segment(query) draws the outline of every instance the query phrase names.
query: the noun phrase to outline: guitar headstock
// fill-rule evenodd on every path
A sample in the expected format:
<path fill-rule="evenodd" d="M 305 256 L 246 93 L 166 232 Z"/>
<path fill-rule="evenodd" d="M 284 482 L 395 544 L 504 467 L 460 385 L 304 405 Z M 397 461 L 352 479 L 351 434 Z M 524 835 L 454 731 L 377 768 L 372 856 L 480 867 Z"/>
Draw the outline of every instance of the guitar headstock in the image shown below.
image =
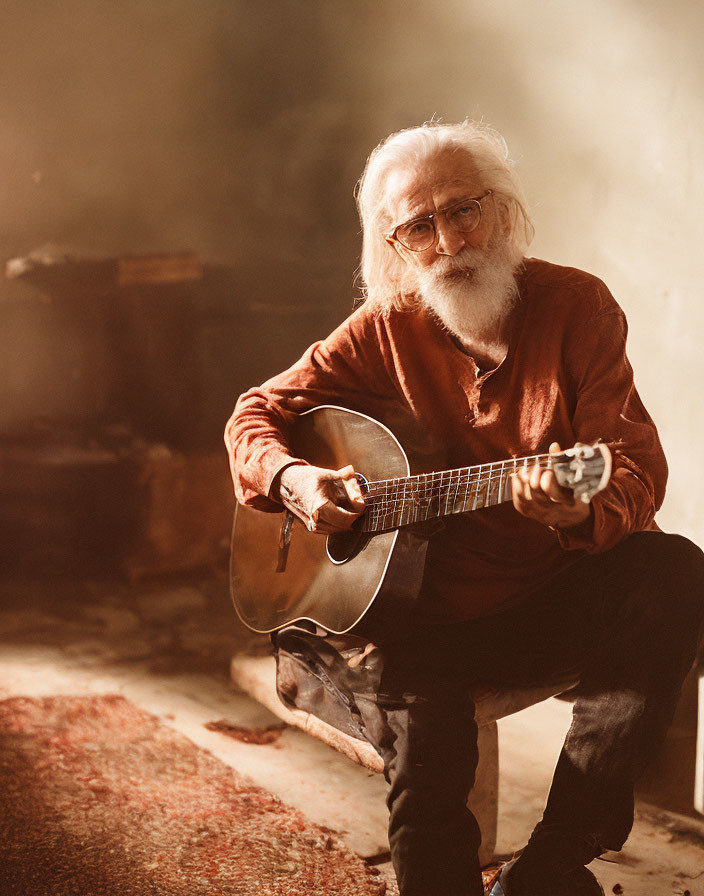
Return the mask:
<path fill-rule="evenodd" d="M 575 497 L 588 504 L 592 497 L 605 488 L 611 478 L 612 460 L 610 449 L 604 443 L 598 442 L 587 444 L 577 442 L 572 448 L 551 456 L 547 464 L 554 471 L 558 484 L 573 491 Z"/>

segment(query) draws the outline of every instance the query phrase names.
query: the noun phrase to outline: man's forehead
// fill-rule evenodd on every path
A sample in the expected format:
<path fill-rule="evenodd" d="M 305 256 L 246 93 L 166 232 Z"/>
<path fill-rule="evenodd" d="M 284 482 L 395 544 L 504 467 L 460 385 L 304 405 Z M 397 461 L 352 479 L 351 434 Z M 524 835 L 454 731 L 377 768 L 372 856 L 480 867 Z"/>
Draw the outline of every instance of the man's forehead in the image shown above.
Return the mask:
<path fill-rule="evenodd" d="M 442 204 L 471 195 L 481 188 L 477 172 L 466 154 L 461 152 L 446 152 L 431 158 L 424 166 L 400 166 L 387 175 L 385 187 L 385 199 L 392 218 L 406 218 L 429 211 L 435 203 Z"/>

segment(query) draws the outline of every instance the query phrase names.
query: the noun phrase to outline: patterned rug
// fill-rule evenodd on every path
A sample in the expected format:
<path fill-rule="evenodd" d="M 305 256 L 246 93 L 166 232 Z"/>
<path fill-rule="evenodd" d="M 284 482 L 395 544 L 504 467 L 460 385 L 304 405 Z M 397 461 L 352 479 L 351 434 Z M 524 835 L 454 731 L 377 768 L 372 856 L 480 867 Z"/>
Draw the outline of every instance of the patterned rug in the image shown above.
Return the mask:
<path fill-rule="evenodd" d="M 292 896 L 383 896 L 387 883 L 332 835 L 237 774 L 232 769 L 117 695 L 97 697 L 12 698 L 0 702 L 0 895 L 5 896 Z"/>

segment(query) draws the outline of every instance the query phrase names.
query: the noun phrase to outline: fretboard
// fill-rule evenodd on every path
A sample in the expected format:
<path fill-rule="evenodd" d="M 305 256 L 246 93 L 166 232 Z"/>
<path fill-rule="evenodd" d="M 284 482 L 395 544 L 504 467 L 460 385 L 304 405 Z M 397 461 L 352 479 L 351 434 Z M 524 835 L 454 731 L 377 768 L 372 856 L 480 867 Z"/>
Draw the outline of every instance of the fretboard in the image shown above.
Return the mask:
<path fill-rule="evenodd" d="M 364 531 L 377 532 L 456 513 L 463 513 L 499 504 L 512 498 L 511 475 L 524 466 L 528 467 L 537 462 L 550 468 L 554 455 L 541 454 L 528 457 L 515 458 L 484 464 L 406 477 L 370 481 L 365 497 L 366 509 L 363 524 Z"/>

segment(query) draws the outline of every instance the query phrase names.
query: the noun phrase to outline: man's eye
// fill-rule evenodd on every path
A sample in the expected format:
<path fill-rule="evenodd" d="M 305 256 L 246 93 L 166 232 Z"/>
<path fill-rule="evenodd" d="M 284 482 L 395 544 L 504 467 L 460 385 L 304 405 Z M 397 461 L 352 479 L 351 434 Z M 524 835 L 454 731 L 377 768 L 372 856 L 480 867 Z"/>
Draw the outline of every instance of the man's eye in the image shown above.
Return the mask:
<path fill-rule="evenodd" d="M 426 235 L 432 230 L 432 226 L 429 221 L 425 220 L 423 221 L 417 221 L 408 225 L 407 230 L 407 235 L 410 237 L 420 237 Z"/>
<path fill-rule="evenodd" d="M 452 215 L 454 217 L 473 217 L 476 213 L 476 208 L 473 203 L 468 203 L 457 207 L 453 210 Z"/>

